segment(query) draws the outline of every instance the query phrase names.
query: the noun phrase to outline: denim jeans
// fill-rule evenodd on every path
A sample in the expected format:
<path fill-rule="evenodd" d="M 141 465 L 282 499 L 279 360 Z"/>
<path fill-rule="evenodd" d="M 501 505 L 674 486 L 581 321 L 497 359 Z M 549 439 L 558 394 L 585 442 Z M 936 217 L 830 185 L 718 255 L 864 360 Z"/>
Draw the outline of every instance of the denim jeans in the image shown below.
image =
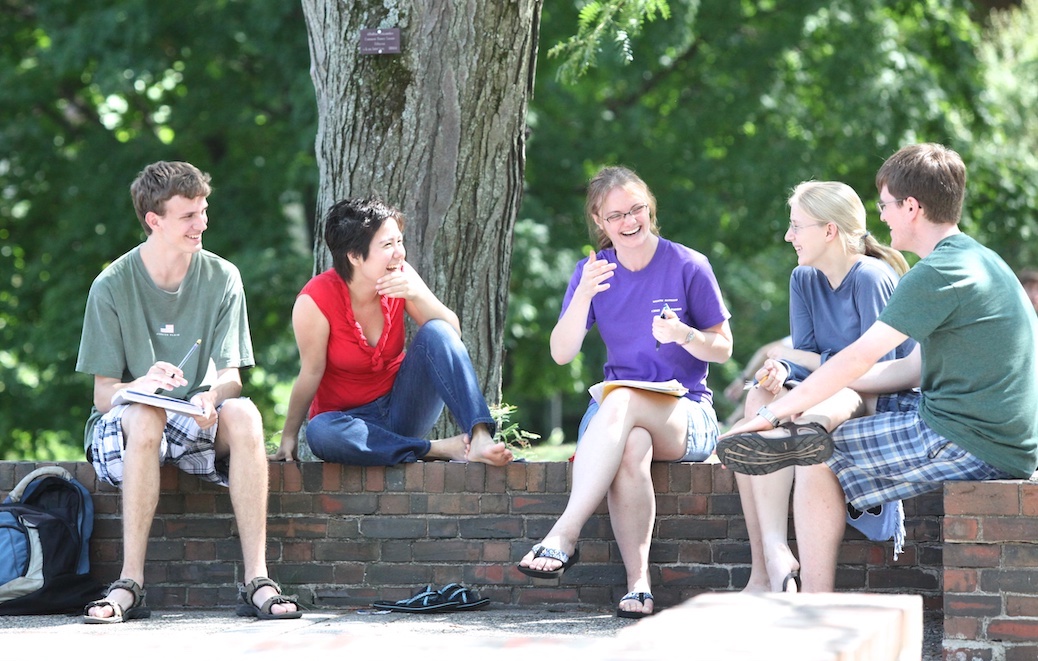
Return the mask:
<path fill-rule="evenodd" d="M 419 329 L 407 350 L 390 392 L 368 404 L 350 410 L 325 412 L 313 417 L 306 426 L 306 438 L 314 455 L 325 461 L 350 465 L 385 466 L 414 462 L 429 453 L 430 441 L 423 438 L 433 427 L 446 405 L 459 427 L 471 435 L 474 425 L 484 422 L 494 434 L 495 425 L 479 385 L 468 353 L 456 331 L 444 320 L 430 320 Z"/>

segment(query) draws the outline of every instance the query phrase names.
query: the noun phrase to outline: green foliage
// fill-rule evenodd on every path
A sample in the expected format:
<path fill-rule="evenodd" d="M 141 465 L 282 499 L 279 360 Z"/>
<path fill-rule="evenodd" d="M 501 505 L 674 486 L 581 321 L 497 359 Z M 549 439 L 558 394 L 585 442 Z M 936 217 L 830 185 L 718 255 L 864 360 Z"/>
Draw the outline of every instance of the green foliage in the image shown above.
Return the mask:
<path fill-rule="evenodd" d="M 516 406 L 502 402 L 496 405 L 489 407 L 491 415 L 497 425 L 497 429 L 494 437 L 495 441 L 504 442 L 508 448 L 514 451 L 529 449 L 531 441 L 540 440 L 540 435 L 520 428 L 519 424 L 511 421 L 511 416 L 516 412 Z"/>
<path fill-rule="evenodd" d="M 632 38 L 638 35 L 646 22 L 655 20 L 658 14 L 663 20 L 671 17 L 668 0 L 590 0 L 579 10 L 577 33 L 565 41 L 555 45 L 548 52 L 549 57 L 561 57 L 562 61 L 557 71 L 558 78 L 567 83 L 575 83 L 590 68 L 596 65 L 603 41 L 612 41 L 623 63 L 630 63 L 634 60 Z"/>
<path fill-rule="evenodd" d="M 308 77 L 309 55 L 301 8 L 295 3 L 253 3 L 242 0 L 205 0 L 186 4 L 123 0 L 25 2 L 14 0 L 0 5 L 0 162 L 0 402 L 0 454 L 9 457 L 55 457 L 61 445 L 82 456 L 82 429 L 91 405 L 91 378 L 74 372 L 86 295 L 91 281 L 105 265 L 143 239 L 127 187 L 143 165 L 161 159 L 189 160 L 214 176 L 206 247 L 234 261 L 241 269 L 247 292 L 258 365 L 248 382 L 286 377 L 297 364 L 289 326 L 291 301 L 313 269 L 309 235 L 317 175 L 312 145 L 317 126 L 314 96 Z M 269 388 L 246 388 L 271 421 Z"/>

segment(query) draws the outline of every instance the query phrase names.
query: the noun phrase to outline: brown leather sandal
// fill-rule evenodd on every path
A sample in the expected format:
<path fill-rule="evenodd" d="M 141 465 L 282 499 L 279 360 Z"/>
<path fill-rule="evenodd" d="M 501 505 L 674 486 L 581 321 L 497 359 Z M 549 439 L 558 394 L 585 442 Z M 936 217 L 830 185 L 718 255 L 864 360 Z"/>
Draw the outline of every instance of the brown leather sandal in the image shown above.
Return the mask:
<path fill-rule="evenodd" d="M 280 586 L 272 580 L 266 577 L 256 577 L 249 584 L 240 586 L 239 595 L 242 603 L 238 605 L 236 612 L 238 616 L 249 617 L 254 617 L 261 620 L 273 620 L 296 619 L 301 617 L 301 607 L 297 600 L 296 595 L 283 595 Z M 267 586 L 274 588 L 277 594 L 269 598 L 260 606 L 256 606 L 253 600 L 255 593 L 260 589 Z M 272 613 L 272 607 L 276 604 L 293 604 L 297 610 L 283 613 Z"/>
<path fill-rule="evenodd" d="M 105 597 L 88 603 L 84 608 L 84 623 L 93 624 L 102 624 L 121 623 L 136 619 L 148 619 L 152 613 L 145 605 L 146 592 L 141 586 L 131 579 L 120 579 L 113 582 L 109 587 Z M 130 592 L 134 598 L 132 605 L 125 609 L 117 602 L 109 597 L 115 589 L 122 589 Z M 113 609 L 113 615 L 107 618 L 88 615 L 91 608 L 109 606 Z"/>

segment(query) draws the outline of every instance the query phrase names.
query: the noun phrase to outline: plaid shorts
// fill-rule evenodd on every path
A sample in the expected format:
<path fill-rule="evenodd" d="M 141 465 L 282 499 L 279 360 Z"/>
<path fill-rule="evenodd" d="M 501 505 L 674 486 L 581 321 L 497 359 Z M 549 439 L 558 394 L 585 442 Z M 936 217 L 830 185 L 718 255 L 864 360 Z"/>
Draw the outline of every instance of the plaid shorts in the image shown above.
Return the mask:
<path fill-rule="evenodd" d="M 227 486 L 229 471 L 228 458 L 216 459 L 214 444 L 219 421 L 207 429 L 201 429 L 192 417 L 167 411 L 167 422 L 160 444 L 158 457 L 160 465 L 171 463 L 183 471 L 207 481 Z M 97 475 L 106 482 L 119 488 L 122 484 L 125 447 L 122 425 L 122 415 L 128 405 L 120 405 L 113 408 L 95 423 L 91 445 L 92 464 Z"/>
<path fill-rule="evenodd" d="M 711 404 L 704 402 L 698 402 L 682 397 L 680 403 L 687 411 L 686 451 L 684 456 L 672 463 L 685 462 L 698 462 L 705 461 L 714 451 L 718 439 L 719 429 L 716 414 Z M 578 427 L 578 443 L 594 415 L 599 411 L 599 403 L 592 399 Z"/>
<path fill-rule="evenodd" d="M 835 454 L 826 462 L 836 475 L 849 501 L 856 509 L 863 510 L 887 502 L 908 498 L 937 489 L 946 481 L 974 481 L 1004 479 L 1012 476 L 979 459 L 930 429 L 917 413 L 921 395 L 914 391 L 904 391 L 879 397 L 876 415 L 853 419 L 842 424 L 832 433 Z"/>

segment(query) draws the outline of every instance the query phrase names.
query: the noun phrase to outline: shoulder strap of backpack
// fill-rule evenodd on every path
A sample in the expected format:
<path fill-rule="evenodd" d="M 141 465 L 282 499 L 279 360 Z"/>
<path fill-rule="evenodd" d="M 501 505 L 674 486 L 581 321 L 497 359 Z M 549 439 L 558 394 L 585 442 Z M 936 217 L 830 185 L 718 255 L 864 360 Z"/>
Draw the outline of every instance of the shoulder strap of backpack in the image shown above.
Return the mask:
<path fill-rule="evenodd" d="M 31 472 L 22 479 L 9 494 L 7 498 L 7 502 L 20 502 L 27 487 L 35 480 L 42 477 L 50 475 L 56 476 L 67 481 L 71 482 L 73 478 L 69 471 L 60 466 L 54 465 L 50 465 L 40 467 Z"/>

